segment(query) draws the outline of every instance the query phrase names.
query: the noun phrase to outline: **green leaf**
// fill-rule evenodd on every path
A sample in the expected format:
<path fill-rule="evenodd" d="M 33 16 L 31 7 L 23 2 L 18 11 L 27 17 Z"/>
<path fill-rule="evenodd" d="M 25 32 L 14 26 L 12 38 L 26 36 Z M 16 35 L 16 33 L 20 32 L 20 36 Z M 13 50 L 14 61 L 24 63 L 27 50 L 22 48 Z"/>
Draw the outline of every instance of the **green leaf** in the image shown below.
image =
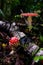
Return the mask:
<path fill-rule="evenodd" d="M 43 36 L 41 34 L 40 37 L 40 41 L 43 42 Z"/>

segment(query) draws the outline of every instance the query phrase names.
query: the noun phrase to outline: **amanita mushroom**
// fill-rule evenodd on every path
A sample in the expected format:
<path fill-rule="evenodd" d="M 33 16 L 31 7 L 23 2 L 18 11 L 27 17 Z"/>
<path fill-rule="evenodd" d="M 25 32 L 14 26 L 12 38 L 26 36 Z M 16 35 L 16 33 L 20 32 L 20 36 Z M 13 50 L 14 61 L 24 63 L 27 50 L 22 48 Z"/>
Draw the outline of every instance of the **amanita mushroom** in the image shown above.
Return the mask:
<path fill-rule="evenodd" d="M 13 46 L 11 45 L 15 46 L 13 45 L 18 45 L 19 41 L 20 40 L 16 37 L 12 37 L 9 41 L 9 45 Z"/>
<path fill-rule="evenodd" d="M 23 13 L 20 15 L 25 16 L 38 16 L 38 14 L 36 13 Z"/>
<path fill-rule="evenodd" d="M 27 19 L 28 22 L 27 23 L 29 27 L 29 31 L 31 31 L 32 27 L 32 17 L 34 16 L 38 16 L 38 14 L 36 13 L 22 13 L 21 16 L 29 17 Z"/>

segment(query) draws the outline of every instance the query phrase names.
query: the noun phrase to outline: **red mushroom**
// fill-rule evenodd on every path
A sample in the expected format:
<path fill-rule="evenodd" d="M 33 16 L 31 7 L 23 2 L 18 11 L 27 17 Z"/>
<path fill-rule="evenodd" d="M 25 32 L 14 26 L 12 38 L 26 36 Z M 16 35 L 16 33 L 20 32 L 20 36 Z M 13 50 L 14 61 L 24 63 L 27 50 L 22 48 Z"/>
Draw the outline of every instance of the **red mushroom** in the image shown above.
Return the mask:
<path fill-rule="evenodd" d="M 29 30 L 30 32 L 32 28 L 32 17 L 34 16 L 38 16 L 38 14 L 36 13 L 22 13 L 21 16 L 25 16 L 28 17 L 26 23 L 28 24 Z M 28 22 L 27 23 L 27 21 L 28 21 Z"/>
<path fill-rule="evenodd" d="M 22 13 L 21 16 L 38 16 L 38 14 L 36 13 Z"/>
<path fill-rule="evenodd" d="M 13 45 L 18 44 L 19 40 L 17 37 L 12 37 L 9 41 L 9 45 Z"/>

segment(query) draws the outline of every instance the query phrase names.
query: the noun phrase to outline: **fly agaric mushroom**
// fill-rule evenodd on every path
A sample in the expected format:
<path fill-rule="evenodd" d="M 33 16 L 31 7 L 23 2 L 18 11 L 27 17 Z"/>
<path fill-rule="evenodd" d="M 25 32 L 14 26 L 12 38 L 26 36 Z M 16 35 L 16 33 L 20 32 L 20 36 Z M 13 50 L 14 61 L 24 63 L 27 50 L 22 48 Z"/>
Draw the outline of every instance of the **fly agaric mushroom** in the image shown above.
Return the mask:
<path fill-rule="evenodd" d="M 36 13 L 23 13 L 20 15 L 25 16 L 38 16 L 38 14 Z"/>
<path fill-rule="evenodd" d="M 9 41 L 9 45 L 11 46 L 14 45 L 12 46 L 18 45 L 19 41 L 20 40 L 16 37 L 12 37 Z"/>
<path fill-rule="evenodd" d="M 27 19 L 28 22 L 27 23 L 29 27 L 29 31 L 31 31 L 32 27 L 32 17 L 34 16 L 38 16 L 38 14 L 36 13 L 22 13 L 21 16 L 29 17 Z"/>

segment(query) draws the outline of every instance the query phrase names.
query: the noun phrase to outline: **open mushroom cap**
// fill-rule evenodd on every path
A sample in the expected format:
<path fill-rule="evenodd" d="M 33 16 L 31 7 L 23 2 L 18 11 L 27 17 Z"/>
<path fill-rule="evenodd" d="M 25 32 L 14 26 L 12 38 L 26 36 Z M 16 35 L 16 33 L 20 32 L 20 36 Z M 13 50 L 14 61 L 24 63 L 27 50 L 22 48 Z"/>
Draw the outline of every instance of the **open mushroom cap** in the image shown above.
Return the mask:
<path fill-rule="evenodd" d="M 36 13 L 22 13 L 21 16 L 38 16 L 38 14 Z"/>

